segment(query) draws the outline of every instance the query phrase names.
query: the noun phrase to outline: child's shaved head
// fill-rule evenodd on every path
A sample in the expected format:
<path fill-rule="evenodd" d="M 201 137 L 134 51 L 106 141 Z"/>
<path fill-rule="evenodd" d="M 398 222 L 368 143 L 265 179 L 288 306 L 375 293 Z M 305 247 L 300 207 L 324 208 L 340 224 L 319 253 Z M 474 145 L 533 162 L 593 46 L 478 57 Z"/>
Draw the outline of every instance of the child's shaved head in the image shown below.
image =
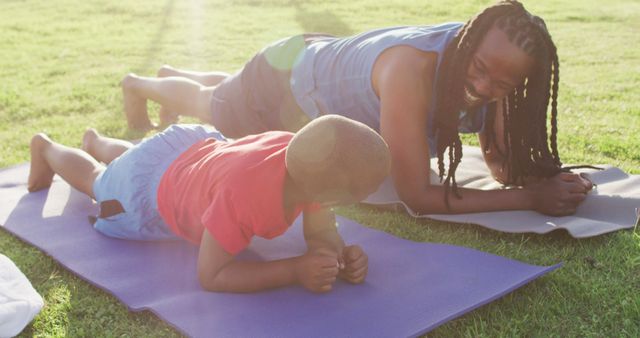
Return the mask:
<path fill-rule="evenodd" d="M 388 148 L 384 141 L 374 130 L 363 124 L 338 115 L 327 115 L 314 120 L 298 131 L 288 146 L 286 154 L 286 167 L 295 184 L 310 198 L 319 202 L 331 202 L 344 203 L 360 201 L 369 194 L 374 192 L 390 170 L 390 156 Z"/>

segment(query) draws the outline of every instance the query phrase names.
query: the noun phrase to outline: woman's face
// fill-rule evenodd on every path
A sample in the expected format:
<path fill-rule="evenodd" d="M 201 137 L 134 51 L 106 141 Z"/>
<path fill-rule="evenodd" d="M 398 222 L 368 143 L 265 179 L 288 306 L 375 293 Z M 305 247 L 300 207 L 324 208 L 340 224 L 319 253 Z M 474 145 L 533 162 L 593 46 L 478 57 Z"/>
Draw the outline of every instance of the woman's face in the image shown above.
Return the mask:
<path fill-rule="evenodd" d="M 513 91 L 513 89 L 520 85 L 532 70 L 535 60 L 515 44 L 510 42 L 506 33 L 494 26 L 486 34 L 472 58 L 467 71 L 467 77 L 464 87 L 463 98 L 466 108 L 473 108 L 502 98 Z"/>

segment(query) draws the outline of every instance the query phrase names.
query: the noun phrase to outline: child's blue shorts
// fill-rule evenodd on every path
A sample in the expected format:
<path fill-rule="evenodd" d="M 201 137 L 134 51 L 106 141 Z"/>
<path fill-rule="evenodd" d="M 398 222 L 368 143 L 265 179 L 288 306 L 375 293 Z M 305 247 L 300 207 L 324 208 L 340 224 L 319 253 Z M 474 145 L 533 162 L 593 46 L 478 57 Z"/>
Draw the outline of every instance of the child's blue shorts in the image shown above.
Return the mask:
<path fill-rule="evenodd" d="M 158 212 L 157 201 L 157 190 L 162 176 L 170 164 L 183 152 L 200 140 L 213 137 L 224 141 L 223 135 L 200 125 L 172 125 L 162 132 L 144 140 L 111 162 L 107 167 L 96 179 L 93 185 L 93 191 L 97 202 L 116 200 L 120 202 L 125 212 L 106 218 L 98 218 L 94 225 L 95 229 L 108 236 L 125 239 L 142 240 L 168 240 L 177 238 L 162 219 Z"/>

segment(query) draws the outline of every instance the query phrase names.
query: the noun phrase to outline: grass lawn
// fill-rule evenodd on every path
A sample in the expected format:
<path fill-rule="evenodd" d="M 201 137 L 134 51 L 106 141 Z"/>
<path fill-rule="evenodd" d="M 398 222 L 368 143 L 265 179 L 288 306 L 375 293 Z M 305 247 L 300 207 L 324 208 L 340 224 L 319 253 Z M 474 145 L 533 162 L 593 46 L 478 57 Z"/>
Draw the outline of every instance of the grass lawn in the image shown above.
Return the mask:
<path fill-rule="evenodd" d="M 322 31 L 338 35 L 347 35 L 382 26 L 464 21 L 493 1 L 342 0 L 338 1 L 228 0 L 53 1 L 1 0 L 0 11 L 0 167 L 28 161 L 28 145 L 31 135 L 42 130 L 64 144 L 78 146 L 85 128 L 91 126 L 112 137 L 137 138 L 143 136 L 126 130 L 119 81 L 129 71 L 152 76 L 163 63 L 190 69 L 235 71 L 266 43 L 299 32 Z M 640 232 L 623 231 L 579 241 L 562 232 L 542 236 L 505 234 L 473 226 L 412 219 L 403 215 L 354 207 L 339 209 L 339 213 L 400 237 L 418 241 L 448 243 L 470 247 L 534 264 L 549 265 L 564 260 L 565 266 L 503 298 L 434 330 L 432 336 L 549 336 L 640 337 Z M 559 49 L 561 68 L 559 139 L 561 156 L 565 163 L 608 163 L 635 174 L 640 174 L 640 2 L 636 0 L 611 0 L 604 3 L 596 0 L 526 1 L 528 9 L 544 18 Z M 47 305 L 22 336 L 179 336 L 177 332 L 150 313 L 131 313 L 114 298 L 72 275 L 38 250 L 0 230 L 0 251 L 16 262 L 45 299 Z"/>

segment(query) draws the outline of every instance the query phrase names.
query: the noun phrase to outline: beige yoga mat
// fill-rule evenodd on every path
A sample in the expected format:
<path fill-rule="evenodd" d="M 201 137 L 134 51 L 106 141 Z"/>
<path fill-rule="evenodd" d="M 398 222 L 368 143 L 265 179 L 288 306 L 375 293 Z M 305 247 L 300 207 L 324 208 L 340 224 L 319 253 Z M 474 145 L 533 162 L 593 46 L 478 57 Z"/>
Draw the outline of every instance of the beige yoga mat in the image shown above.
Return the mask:
<path fill-rule="evenodd" d="M 515 233 L 531 232 L 541 234 L 547 233 L 558 229 L 566 229 L 573 237 L 582 238 L 594 236 L 622 229 L 633 228 L 638 221 L 637 208 L 640 208 L 640 175 L 630 175 L 617 168 L 609 166 L 598 166 L 606 169 L 601 171 L 588 169 L 576 171 L 586 173 L 597 186 L 572 216 L 556 217 L 544 215 L 533 211 L 511 211 L 459 214 L 455 215 L 439 214 L 419 215 L 399 200 L 390 178 L 383 183 L 376 193 L 369 196 L 364 203 L 375 205 L 402 205 L 411 216 L 459 223 L 468 223 L 477 224 L 494 230 Z M 480 189 L 498 189 L 503 187 L 492 178 L 478 147 L 464 147 L 462 162 L 456 172 L 456 176 L 459 186 Z M 435 159 L 432 159 L 432 168 L 436 168 Z M 437 177 L 432 177 L 432 182 L 439 181 Z"/>

